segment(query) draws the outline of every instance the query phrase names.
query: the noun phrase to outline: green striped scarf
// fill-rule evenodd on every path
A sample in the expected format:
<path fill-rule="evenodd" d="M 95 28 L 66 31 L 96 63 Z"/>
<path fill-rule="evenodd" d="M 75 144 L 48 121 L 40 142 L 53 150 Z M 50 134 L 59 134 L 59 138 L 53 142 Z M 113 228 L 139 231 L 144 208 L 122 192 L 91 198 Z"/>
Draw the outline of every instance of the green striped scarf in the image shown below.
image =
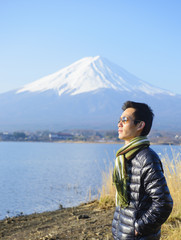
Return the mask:
<path fill-rule="evenodd" d="M 126 145 L 119 149 L 116 155 L 115 168 L 114 166 L 113 175 L 113 184 L 115 184 L 116 190 L 116 206 L 120 206 L 120 207 L 124 208 L 128 206 L 127 184 L 128 177 L 126 169 L 126 160 L 129 160 L 133 158 L 137 153 L 139 151 L 143 148 L 149 146 L 150 144 L 149 139 L 148 141 L 147 137 L 140 136 L 133 139 Z"/>

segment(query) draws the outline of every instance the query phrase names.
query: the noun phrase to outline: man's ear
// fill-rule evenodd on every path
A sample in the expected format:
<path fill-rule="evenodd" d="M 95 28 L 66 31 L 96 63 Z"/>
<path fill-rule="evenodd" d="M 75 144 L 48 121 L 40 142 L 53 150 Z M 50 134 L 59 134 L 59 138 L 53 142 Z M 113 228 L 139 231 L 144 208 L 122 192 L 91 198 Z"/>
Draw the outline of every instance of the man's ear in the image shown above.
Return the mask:
<path fill-rule="evenodd" d="M 138 130 L 143 130 L 144 126 L 145 128 L 145 123 L 146 122 L 142 121 L 138 124 Z"/>

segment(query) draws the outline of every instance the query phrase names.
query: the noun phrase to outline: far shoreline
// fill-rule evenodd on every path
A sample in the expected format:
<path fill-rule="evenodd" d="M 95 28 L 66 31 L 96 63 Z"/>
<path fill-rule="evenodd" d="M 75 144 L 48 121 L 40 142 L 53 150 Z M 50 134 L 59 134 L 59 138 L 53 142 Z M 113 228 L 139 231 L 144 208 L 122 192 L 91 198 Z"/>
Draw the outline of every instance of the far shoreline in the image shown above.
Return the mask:
<path fill-rule="evenodd" d="M 49 141 L 20 141 L 16 140 L 18 141 L 0 141 L 0 143 L 3 142 L 3 143 L 5 142 L 14 143 L 12 142 L 21 143 L 23 142 L 24 143 L 67 143 L 84 144 L 124 144 L 124 142 L 120 141 L 75 141 L 69 140 Z M 173 145 L 177 146 L 181 146 L 181 143 L 167 142 L 150 142 L 150 145 L 168 145 L 172 146 Z"/>

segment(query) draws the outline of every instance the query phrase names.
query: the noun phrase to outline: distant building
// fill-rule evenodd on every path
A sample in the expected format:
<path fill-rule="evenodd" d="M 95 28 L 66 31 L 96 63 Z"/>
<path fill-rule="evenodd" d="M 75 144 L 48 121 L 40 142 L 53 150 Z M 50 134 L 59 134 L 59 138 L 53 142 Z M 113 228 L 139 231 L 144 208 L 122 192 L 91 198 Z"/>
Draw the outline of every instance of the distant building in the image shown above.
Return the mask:
<path fill-rule="evenodd" d="M 61 140 L 59 141 L 64 140 L 73 140 L 74 136 L 73 135 L 68 133 L 64 133 L 60 132 L 61 133 L 49 133 L 49 140 L 52 141 L 58 141 Z"/>

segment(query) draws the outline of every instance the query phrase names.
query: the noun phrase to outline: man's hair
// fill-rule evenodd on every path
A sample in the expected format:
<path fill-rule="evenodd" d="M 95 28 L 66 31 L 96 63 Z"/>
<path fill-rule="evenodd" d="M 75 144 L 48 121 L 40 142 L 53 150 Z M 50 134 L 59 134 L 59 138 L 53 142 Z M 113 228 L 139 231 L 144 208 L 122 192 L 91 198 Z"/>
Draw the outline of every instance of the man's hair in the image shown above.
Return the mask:
<path fill-rule="evenodd" d="M 144 103 L 140 103 L 131 101 L 128 101 L 124 103 L 122 107 L 123 111 L 124 111 L 128 108 L 134 108 L 135 110 L 135 112 L 133 114 L 136 121 L 135 120 L 135 124 L 137 120 L 139 121 L 143 121 L 145 122 L 145 126 L 142 131 L 141 134 L 141 136 L 147 136 L 149 133 L 151 129 L 154 115 L 152 110 L 148 105 Z"/>

